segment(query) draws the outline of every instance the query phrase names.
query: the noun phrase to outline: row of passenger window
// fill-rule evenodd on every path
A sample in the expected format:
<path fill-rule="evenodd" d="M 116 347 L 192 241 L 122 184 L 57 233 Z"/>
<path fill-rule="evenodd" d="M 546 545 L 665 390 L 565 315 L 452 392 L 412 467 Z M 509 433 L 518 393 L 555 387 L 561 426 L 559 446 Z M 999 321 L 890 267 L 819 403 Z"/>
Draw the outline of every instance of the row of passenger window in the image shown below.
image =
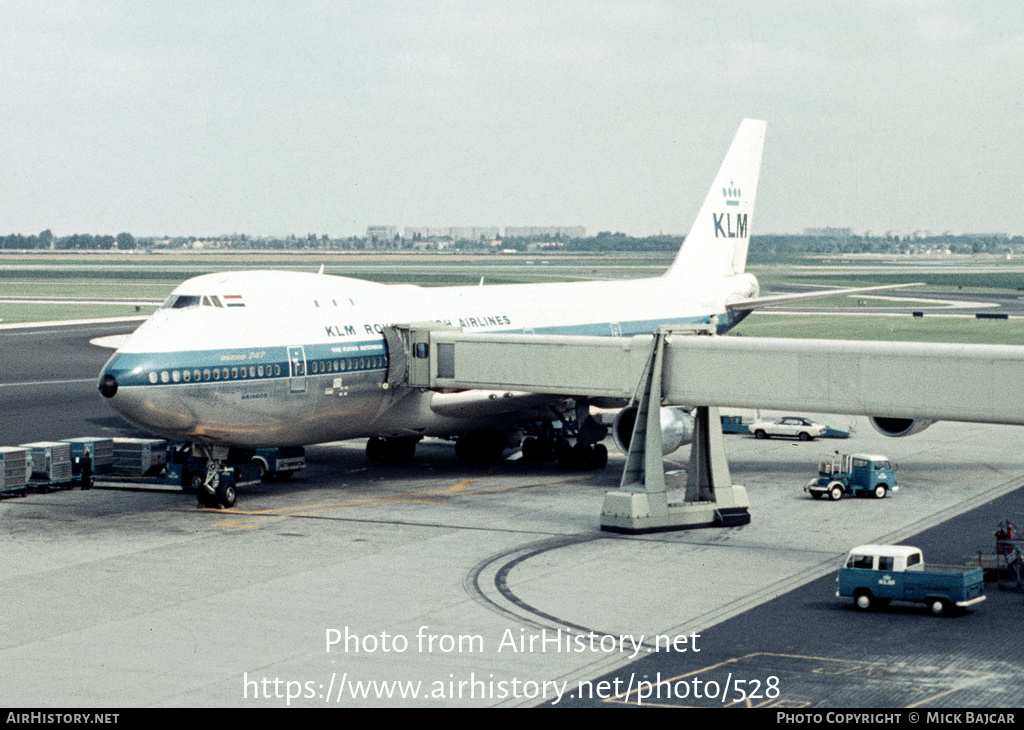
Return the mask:
<path fill-rule="evenodd" d="M 169 383 L 209 381 L 272 377 L 281 375 L 281 365 L 265 366 L 256 366 L 224 368 L 186 370 L 180 371 L 176 370 L 172 371 L 149 372 L 149 383 Z"/>
<path fill-rule="evenodd" d="M 272 365 L 244 366 L 240 367 L 165 371 L 149 373 L 149 383 L 169 383 L 251 379 L 257 378 L 278 377 L 282 374 L 281 364 Z M 309 361 L 309 374 L 318 374 L 380 368 L 384 366 L 385 361 L 384 357 L 341 360 Z M 305 375 L 303 363 L 297 360 L 293 365 L 296 377 Z"/>
<path fill-rule="evenodd" d="M 356 358 L 344 360 L 314 360 L 309 362 L 309 370 L 310 374 L 341 372 L 348 370 L 355 370 L 376 369 L 384 367 L 385 361 L 385 357 L 374 357 L 370 358 Z"/>

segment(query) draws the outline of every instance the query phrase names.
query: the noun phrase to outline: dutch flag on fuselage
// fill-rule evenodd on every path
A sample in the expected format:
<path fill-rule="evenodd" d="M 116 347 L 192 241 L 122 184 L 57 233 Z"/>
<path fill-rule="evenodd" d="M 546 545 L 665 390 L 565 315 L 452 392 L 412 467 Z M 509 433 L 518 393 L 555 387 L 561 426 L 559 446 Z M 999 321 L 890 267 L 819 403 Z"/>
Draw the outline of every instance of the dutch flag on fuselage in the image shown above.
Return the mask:
<path fill-rule="evenodd" d="M 223 295 L 222 297 L 227 307 L 244 307 L 245 305 L 242 295 Z"/>

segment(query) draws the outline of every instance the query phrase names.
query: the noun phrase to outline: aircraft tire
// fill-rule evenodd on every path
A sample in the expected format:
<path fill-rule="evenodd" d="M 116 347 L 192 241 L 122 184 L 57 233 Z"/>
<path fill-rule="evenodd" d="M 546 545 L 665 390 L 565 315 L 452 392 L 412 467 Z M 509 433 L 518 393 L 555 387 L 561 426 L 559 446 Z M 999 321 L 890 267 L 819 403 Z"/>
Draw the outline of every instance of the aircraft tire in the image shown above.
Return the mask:
<path fill-rule="evenodd" d="M 237 499 L 237 493 L 235 487 L 232 485 L 223 485 L 217 488 L 215 498 L 215 502 L 226 508 L 231 508 L 235 506 Z"/>

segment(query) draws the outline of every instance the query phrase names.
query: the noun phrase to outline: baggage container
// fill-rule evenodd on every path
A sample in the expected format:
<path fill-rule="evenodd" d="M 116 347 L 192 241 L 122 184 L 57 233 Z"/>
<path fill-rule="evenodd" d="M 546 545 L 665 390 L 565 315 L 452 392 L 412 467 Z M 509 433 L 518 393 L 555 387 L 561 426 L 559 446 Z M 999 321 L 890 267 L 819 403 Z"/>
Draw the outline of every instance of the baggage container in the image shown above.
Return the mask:
<path fill-rule="evenodd" d="M 159 474 L 167 465 L 167 441 L 161 439 L 113 438 L 113 466 L 112 473 L 127 476 L 153 476 Z"/>
<path fill-rule="evenodd" d="M 32 463 L 31 475 L 28 486 L 35 487 L 57 487 L 70 486 L 72 479 L 71 446 L 65 442 L 51 442 L 46 441 L 20 445 L 23 448 L 28 449 Z"/>
<path fill-rule="evenodd" d="M 75 478 L 79 477 L 81 473 L 81 466 L 80 461 L 87 449 L 89 451 L 92 462 L 92 475 L 107 474 L 112 472 L 114 460 L 114 448 L 113 439 L 108 437 L 82 437 L 62 440 L 71 445 L 72 471 Z"/>
<path fill-rule="evenodd" d="M 31 466 L 31 462 L 28 449 L 20 447 L 0 447 L 0 496 L 16 495 L 25 496 L 27 492 Z"/>

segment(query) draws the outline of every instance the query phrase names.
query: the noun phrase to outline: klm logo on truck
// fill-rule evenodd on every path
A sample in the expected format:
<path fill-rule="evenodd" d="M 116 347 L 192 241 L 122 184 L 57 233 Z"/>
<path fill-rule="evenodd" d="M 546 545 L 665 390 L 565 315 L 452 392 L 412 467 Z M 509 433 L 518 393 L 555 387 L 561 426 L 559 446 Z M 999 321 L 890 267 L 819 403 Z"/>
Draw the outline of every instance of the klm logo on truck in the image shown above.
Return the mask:
<path fill-rule="evenodd" d="M 748 216 L 746 213 L 734 215 L 730 213 L 724 213 L 720 214 L 712 213 L 716 238 L 722 237 L 727 238 L 746 238 L 748 234 Z"/>

